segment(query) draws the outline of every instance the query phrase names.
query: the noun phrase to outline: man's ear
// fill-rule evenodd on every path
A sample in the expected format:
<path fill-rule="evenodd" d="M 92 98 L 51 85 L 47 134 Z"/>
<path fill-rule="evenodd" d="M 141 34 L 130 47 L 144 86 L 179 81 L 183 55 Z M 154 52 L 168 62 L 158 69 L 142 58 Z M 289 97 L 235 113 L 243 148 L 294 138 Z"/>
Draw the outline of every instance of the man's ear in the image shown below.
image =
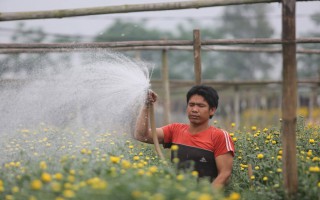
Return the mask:
<path fill-rule="evenodd" d="M 213 116 L 215 114 L 216 110 L 216 108 L 214 107 L 210 108 L 209 107 L 210 116 Z"/>

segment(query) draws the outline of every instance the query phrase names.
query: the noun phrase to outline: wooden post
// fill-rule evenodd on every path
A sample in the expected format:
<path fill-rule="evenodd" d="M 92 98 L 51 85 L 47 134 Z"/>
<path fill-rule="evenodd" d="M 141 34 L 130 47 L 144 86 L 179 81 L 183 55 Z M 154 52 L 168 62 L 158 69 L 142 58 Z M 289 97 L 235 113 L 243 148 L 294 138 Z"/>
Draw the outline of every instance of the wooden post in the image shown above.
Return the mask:
<path fill-rule="evenodd" d="M 235 95 L 234 96 L 234 110 L 235 120 L 236 128 L 238 128 L 240 124 L 240 99 L 239 88 L 240 87 L 236 86 L 234 88 Z"/>
<path fill-rule="evenodd" d="M 164 93 L 164 119 L 164 124 L 169 124 L 170 122 L 170 111 L 171 113 L 170 104 L 170 95 L 169 78 L 168 59 L 167 50 L 163 49 L 165 50 L 162 50 L 162 78 Z"/>
<path fill-rule="evenodd" d="M 289 43 L 283 43 L 282 48 L 283 46 L 283 68 L 282 75 L 283 79 L 282 94 L 282 133 L 283 155 L 283 165 L 284 185 L 287 199 L 295 199 L 297 194 L 298 186 L 298 176 L 296 156 L 296 124 L 297 116 L 296 118 L 297 106 L 297 78 L 296 55 L 296 42 L 295 44 L 296 36 L 296 25 L 295 20 L 296 0 L 282 0 L 282 39 Z"/>
<path fill-rule="evenodd" d="M 194 62 L 194 67 L 195 79 L 195 83 L 196 85 L 200 85 L 201 83 L 201 42 L 200 31 L 196 29 L 196 30 L 193 31 L 193 38 Z"/>

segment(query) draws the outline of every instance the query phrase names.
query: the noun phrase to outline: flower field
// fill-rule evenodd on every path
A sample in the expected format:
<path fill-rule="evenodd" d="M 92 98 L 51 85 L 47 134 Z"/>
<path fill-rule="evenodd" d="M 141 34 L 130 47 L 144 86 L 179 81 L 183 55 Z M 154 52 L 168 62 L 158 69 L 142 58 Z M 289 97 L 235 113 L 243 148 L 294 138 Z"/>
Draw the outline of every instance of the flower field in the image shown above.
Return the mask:
<path fill-rule="evenodd" d="M 131 139 L 128 133 L 119 133 L 115 131 L 108 131 L 100 133 L 92 132 L 85 129 L 75 130 L 62 130 L 48 127 L 44 124 L 32 130 L 21 128 L 12 135 L 6 135 L 1 141 L 0 199 L 8 200 L 19 199 L 37 200 L 46 199 L 60 200 L 67 199 L 144 199 L 166 200 L 176 199 L 199 200 L 276 199 L 284 199 L 284 189 L 282 183 L 282 161 L 281 136 L 279 128 L 261 128 L 253 126 L 249 128 L 234 129 L 234 123 L 227 129 L 235 142 L 236 153 L 232 178 L 229 185 L 222 191 L 213 191 L 210 184 L 205 180 L 197 181 L 197 173 L 193 171 L 183 172 L 176 172 L 174 164 L 167 160 L 163 161 L 158 159 L 152 145 L 143 144 Z M 320 199 L 320 151 L 319 147 L 320 137 L 320 127 L 316 125 L 306 125 L 300 121 L 297 128 L 297 153 L 299 184 L 298 199 Z M 169 158 L 169 150 L 164 150 L 165 155 Z"/>

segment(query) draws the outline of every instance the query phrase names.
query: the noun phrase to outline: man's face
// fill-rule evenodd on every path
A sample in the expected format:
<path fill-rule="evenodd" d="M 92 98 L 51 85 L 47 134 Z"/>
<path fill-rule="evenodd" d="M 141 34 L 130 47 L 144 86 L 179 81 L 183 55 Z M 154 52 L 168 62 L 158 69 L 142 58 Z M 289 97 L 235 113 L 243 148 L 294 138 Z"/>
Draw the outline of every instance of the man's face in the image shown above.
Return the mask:
<path fill-rule="evenodd" d="M 200 124 L 205 123 L 208 121 L 210 116 L 214 114 L 215 110 L 215 108 L 209 108 L 209 104 L 207 102 L 202 96 L 198 95 L 193 95 L 189 100 L 187 107 L 187 113 L 190 123 L 196 124 Z"/>

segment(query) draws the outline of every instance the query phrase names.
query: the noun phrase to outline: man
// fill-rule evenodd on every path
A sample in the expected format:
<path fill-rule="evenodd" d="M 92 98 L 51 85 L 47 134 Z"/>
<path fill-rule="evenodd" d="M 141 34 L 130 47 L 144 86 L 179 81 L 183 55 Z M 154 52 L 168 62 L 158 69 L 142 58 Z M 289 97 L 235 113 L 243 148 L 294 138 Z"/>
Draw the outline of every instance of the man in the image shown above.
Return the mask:
<path fill-rule="evenodd" d="M 194 163 L 194 169 L 199 172 L 199 177 L 209 177 L 212 182 L 213 188 L 220 188 L 227 184 L 230 175 L 231 177 L 234 152 L 234 145 L 232 140 L 228 133 L 225 131 L 209 125 L 209 121 L 215 113 L 218 106 L 219 97 L 216 91 L 211 87 L 203 85 L 198 85 L 191 88 L 186 95 L 187 101 L 187 107 L 186 111 L 189 120 L 189 124 L 173 123 L 160 128 L 156 128 L 156 132 L 160 144 L 163 144 L 165 148 L 169 148 L 173 144 L 178 146 L 177 154 L 172 152 L 172 160 L 174 155 L 178 157 L 179 161 L 179 167 L 190 167 L 190 163 Z M 138 119 L 134 136 L 137 140 L 148 143 L 153 143 L 151 129 L 148 128 L 148 106 L 156 101 L 157 95 L 151 91 L 148 96 L 147 104 L 143 109 Z"/>

